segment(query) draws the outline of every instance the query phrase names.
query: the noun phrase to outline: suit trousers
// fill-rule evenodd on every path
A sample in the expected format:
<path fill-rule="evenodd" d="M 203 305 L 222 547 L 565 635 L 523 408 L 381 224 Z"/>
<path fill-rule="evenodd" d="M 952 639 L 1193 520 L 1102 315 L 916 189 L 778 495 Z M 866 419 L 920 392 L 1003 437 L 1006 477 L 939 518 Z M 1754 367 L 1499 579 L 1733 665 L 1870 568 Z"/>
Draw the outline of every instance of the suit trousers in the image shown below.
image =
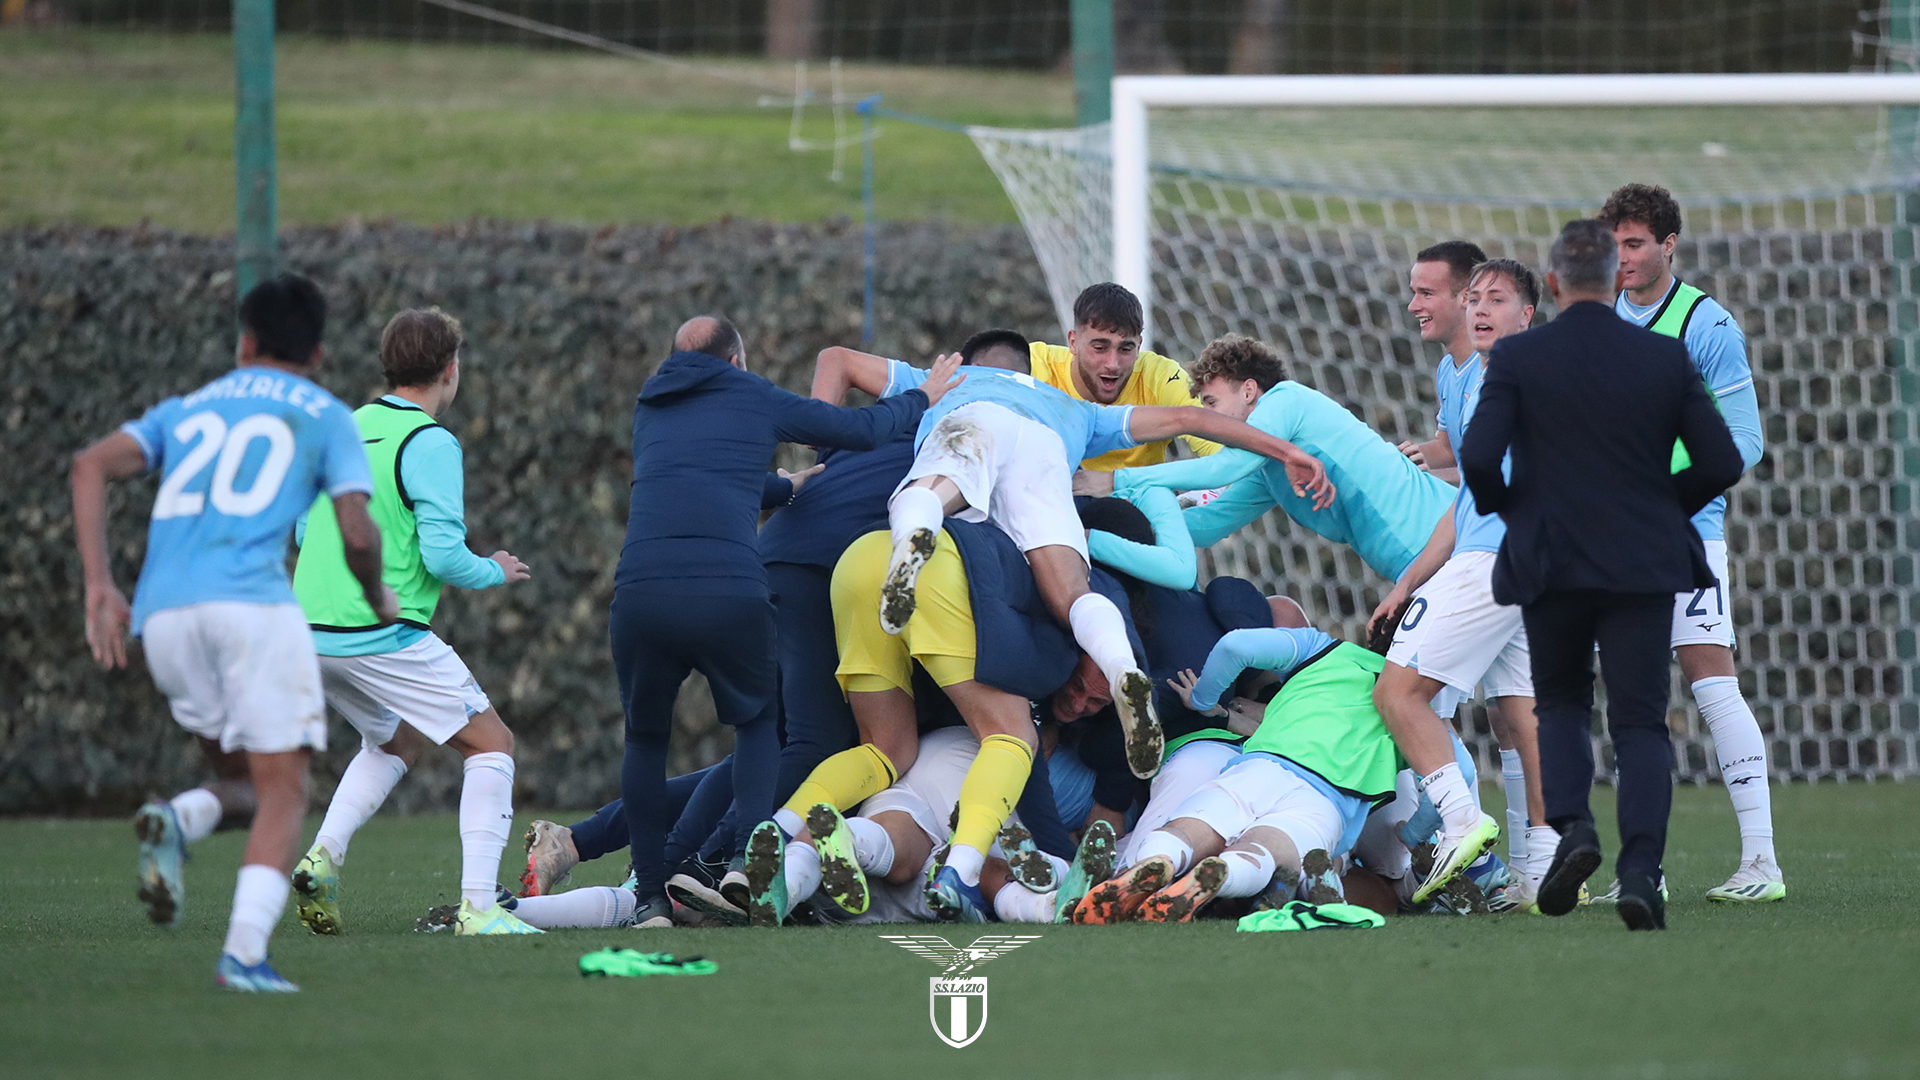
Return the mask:
<path fill-rule="evenodd" d="M 1607 693 L 1607 720 L 1618 776 L 1618 825 L 1622 843 L 1615 870 L 1659 877 L 1671 804 L 1674 755 L 1667 725 L 1672 601 L 1671 594 L 1614 593 L 1597 590 L 1549 591 L 1523 608 L 1524 622 L 1531 650 L 1547 821 L 1564 834 L 1575 822 L 1593 823 L 1589 799 L 1595 772 L 1591 735 L 1594 690 L 1593 649 L 1598 644 Z"/>

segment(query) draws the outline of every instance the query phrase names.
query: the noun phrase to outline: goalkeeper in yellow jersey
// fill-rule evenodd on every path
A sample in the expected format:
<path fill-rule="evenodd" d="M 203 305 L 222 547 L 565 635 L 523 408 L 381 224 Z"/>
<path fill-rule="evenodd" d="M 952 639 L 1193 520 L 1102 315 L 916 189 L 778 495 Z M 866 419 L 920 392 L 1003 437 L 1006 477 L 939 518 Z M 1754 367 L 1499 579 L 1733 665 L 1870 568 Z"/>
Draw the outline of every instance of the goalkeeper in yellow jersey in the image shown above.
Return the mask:
<path fill-rule="evenodd" d="M 1073 311 L 1075 325 L 1064 346 L 1034 341 L 1029 346 L 1032 377 L 1073 397 L 1102 405 L 1199 406 L 1200 402 L 1192 395 L 1186 370 L 1175 360 L 1140 348 L 1144 322 L 1140 301 L 1125 287 L 1109 282 L 1087 287 L 1076 299 Z M 836 346 L 820 353 L 813 394 L 830 393 L 824 400 L 841 400 L 850 386 L 884 397 L 894 378 L 890 366 L 897 361 Z M 1168 460 L 1170 440 L 1160 440 L 1106 452 L 1081 462 L 1083 468 L 1099 471 L 1154 465 Z M 1193 436 L 1180 436 L 1194 453 L 1207 456 L 1219 450 L 1221 445 Z"/>

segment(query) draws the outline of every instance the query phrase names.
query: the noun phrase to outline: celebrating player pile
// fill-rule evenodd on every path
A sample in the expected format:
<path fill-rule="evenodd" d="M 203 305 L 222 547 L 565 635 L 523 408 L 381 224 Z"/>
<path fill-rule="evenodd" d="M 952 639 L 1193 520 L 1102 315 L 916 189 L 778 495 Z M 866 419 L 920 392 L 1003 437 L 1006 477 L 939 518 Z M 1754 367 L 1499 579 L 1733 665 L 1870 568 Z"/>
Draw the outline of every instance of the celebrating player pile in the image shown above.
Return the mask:
<path fill-rule="evenodd" d="M 267 938 L 292 888 L 314 933 L 346 933 L 342 877 L 350 842 L 429 743 L 462 753 L 460 902 L 438 919 L 464 937 L 582 926 L 905 921 L 1171 921 L 1349 898 L 1384 912 L 1532 911 L 1560 838 L 1544 817 L 1528 639 L 1518 609 L 1495 602 L 1492 580 L 1507 526 L 1451 481 L 1494 341 L 1529 329 L 1542 295 L 1533 269 L 1456 239 L 1420 250 L 1409 273 L 1418 335 L 1444 347 L 1435 438 L 1394 447 L 1329 396 L 1292 380 L 1285 358 L 1264 342 L 1226 333 L 1195 356 L 1192 371 L 1142 348 L 1140 302 L 1113 283 L 1084 291 L 1064 347 L 987 329 L 928 369 L 840 347 L 821 352 L 810 401 L 749 373 L 743 336 L 720 316 L 695 316 L 635 401 L 633 507 L 617 573 L 610 639 L 627 723 L 621 798 L 573 826 L 533 822 L 522 897 L 496 893 L 512 812 L 514 738 L 463 662 L 431 629 L 443 584 L 482 589 L 528 578 L 524 562 L 466 549 L 461 444 L 437 422 L 460 388 L 460 323 L 436 309 L 396 313 L 380 339 L 388 393 L 352 412 L 313 383 L 326 307 L 312 282 L 283 275 L 243 298 L 237 369 L 89 446 L 73 462 L 75 526 L 87 577 L 87 640 L 102 665 L 122 666 L 131 628 L 179 722 L 202 739 L 216 780 L 138 811 L 140 896 L 157 925 L 178 923 L 185 846 L 221 826 L 252 822 L 217 980 L 233 990 L 296 990 L 266 963 Z M 1724 497 L 1694 518 L 1721 584 L 1676 598 L 1673 644 L 1717 747 L 1741 825 L 1742 862 L 1712 899 L 1769 902 L 1786 894 L 1773 851 L 1764 744 L 1736 681 L 1725 596 Z M 1740 330 L 1721 306 L 1671 273 L 1680 213 L 1664 189 L 1628 185 L 1602 211 L 1622 250 L 1618 315 L 1684 341 L 1751 466 L 1761 453 L 1757 407 Z M 1381 580 L 1368 643 L 1344 643 L 1310 626 L 1298 605 L 1225 575 L 1198 587 L 1196 548 L 1215 544 L 1269 512 L 1351 548 Z M 664 765 L 676 688 L 696 668 L 706 675 L 737 750 L 716 766 L 668 781 Z M 160 474 L 140 583 L 130 610 L 109 573 L 105 482 L 150 470 Z M 1462 698 L 1487 696 L 1507 791 L 1507 860 L 1492 855 L 1501 826 L 1481 809 L 1471 760 L 1448 721 Z M 363 739 L 296 869 L 310 752 L 324 744 L 324 701 Z M 627 886 L 560 891 L 574 865 L 626 848 L 632 870 Z M 782 440 L 830 448 L 806 472 L 767 474 L 764 464 Z M 880 400 L 864 410 L 842 404 L 855 386 Z M 292 581 L 284 567 L 290 533 L 301 543 Z"/>

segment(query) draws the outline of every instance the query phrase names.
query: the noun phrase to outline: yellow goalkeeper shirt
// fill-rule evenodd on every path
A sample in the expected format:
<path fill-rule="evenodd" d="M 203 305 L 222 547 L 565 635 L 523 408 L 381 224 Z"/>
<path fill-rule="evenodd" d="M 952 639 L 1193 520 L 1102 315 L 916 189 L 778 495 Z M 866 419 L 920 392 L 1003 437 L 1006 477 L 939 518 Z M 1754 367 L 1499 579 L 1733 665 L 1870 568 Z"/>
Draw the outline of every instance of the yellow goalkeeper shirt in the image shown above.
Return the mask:
<path fill-rule="evenodd" d="M 1148 351 L 1141 352 L 1130 376 L 1114 405 L 1196 406 L 1200 404 L 1190 391 L 1187 372 L 1173 359 Z M 1064 346 L 1033 342 L 1030 347 L 1032 377 L 1079 399 L 1086 400 L 1074 383 L 1072 352 Z M 1162 463 L 1168 459 L 1168 441 L 1143 443 L 1130 449 L 1114 450 L 1082 462 L 1082 468 L 1107 472 Z M 1189 436 L 1181 436 L 1197 455 L 1211 455 L 1222 448 L 1219 444 Z"/>

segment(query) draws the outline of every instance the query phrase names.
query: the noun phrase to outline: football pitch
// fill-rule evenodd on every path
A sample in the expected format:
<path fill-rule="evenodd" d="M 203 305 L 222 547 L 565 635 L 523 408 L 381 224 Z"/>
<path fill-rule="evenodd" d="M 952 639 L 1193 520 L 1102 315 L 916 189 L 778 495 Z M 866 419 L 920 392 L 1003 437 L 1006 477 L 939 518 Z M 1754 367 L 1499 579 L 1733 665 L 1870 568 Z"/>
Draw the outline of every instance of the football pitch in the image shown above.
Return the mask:
<path fill-rule="evenodd" d="M 560 932 L 484 941 L 411 933 L 413 918 L 457 891 L 458 851 L 452 816 L 379 817 L 355 839 L 345 874 L 347 934 L 334 940 L 310 937 L 288 913 L 274 941 L 275 964 L 305 990 L 294 997 L 222 995 L 211 982 L 243 836 L 224 832 L 193 849 L 184 926 L 172 934 L 150 928 L 133 896 L 134 839 L 123 820 L 0 821 L 0 951 L 7 977 L 0 1051 L 6 1077 L 713 1076 L 812 1077 L 1515 1077 L 1727 1078 L 1920 1076 L 1919 784 L 1776 787 L 1780 856 L 1793 891 L 1785 903 L 1755 907 L 1709 906 L 1700 894 L 1730 871 L 1737 848 L 1731 811 L 1720 789 L 1679 789 L 1667 864 L 1673 888 L 1669 933 L 1629 935 L 1604 907 L 1565 917 L 1397 918 L 1378 931 L 1240 935 L 1224 920 L 1169 927 L 894 927 Z M 930 1030 L 927 984 L 934 965 L 879 938 L 884 933 L 937 933 L 962 946 L 982 932 L 1037 932 L 1042 938 L 973 972 L 990 980 L 988 1024 L 976 1043 L 950 1050 Z M 720 969 L 706 978 L 582 979 L 578 956 L 607 945 L 708 956 Z M 576 872 L 576 883 L 615 883 L 621 860 L 607 858 Z"/>

